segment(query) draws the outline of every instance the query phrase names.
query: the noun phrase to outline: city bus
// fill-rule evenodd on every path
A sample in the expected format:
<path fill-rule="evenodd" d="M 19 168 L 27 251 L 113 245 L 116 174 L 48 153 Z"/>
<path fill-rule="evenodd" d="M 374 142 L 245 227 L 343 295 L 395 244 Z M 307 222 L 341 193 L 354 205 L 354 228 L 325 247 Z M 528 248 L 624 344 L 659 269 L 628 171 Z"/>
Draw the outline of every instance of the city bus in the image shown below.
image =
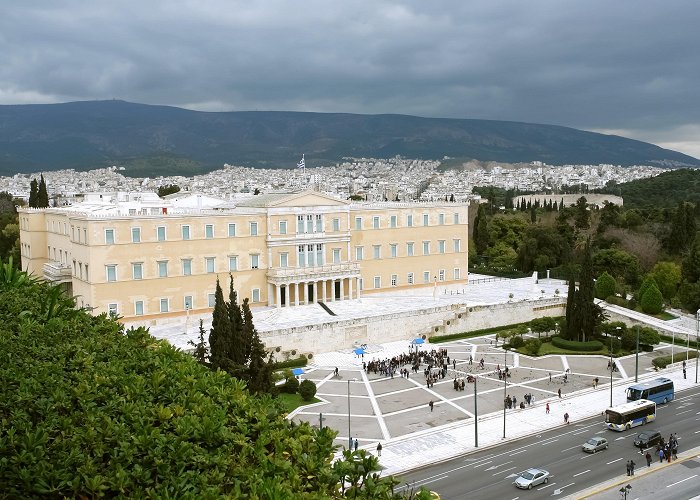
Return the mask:
<path fill-rule="evenodd" d="M 656 402 L 641 399 L 636 401 L 625 403 L 624 404 L 609 408 L 605 412 L 605 421 L 608 429 L 619 431 L 627 430 L 633 427 L 646 424 L 655 420 L 656 416 Z"/>
<path fill-rule="evenodd" d="M 652 380 L 630 386 L 627 390 L 627 401 L 630 402 L 642 399 L 651 400 L 658 404 L 665 404 L 674 399 L 674 385 L 673 381 L 667 378 L 657 378 Z"/>

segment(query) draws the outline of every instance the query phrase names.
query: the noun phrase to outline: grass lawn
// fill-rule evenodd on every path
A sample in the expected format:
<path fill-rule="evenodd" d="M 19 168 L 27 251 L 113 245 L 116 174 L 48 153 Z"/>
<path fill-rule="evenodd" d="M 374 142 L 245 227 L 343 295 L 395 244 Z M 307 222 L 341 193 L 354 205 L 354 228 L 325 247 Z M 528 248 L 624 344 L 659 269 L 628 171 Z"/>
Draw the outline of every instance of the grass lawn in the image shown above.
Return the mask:
<path fill-rule="evenodd" d="M 563 354 L 572 355 L 602 355 L 609 356 L 609 350 L 603 349 L 596 351 L 577 351 L 564 349 L 556 347 L 550 342 L 542 343 L 542 344 L 536 356 L 541 356 L 551 354 L 555 354 L 559 355 Z M 517 352 L 527 355 L 532 355 L 523 348 L 518 348 Z M 614 354 L 614 357 L 625 355 L 630 353 L 621 351 Z"/>
<path fill-rule="evenodd" d="M 277 398 L 284 408 L 286 413 L 289 413 L 299 407 L 302 406 L 314 403 L 321 401 L 314 397 L 311 401 L 305 402 L 298 393 L 296 394 L 280 393 Z"/>

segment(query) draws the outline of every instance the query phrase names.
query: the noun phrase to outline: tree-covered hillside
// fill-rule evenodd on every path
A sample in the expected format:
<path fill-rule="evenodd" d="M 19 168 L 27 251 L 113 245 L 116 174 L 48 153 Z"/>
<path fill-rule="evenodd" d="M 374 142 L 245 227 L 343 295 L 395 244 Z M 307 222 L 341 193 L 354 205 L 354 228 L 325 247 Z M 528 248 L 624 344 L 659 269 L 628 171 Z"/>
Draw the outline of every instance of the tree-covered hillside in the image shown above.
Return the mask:
<path fill-rule="evenodd" d="M 625 208 L 640 208 L 644 209 L 659 208 L 673 208 L 683 201 L 693 203 L 696 207 L 700 207 L 700 169 L 679 169 L 677 170 L 670 170 L 654 177 L 632 181 L 627 183 L 612 185 L 602 192 L 623 196 Z"/>

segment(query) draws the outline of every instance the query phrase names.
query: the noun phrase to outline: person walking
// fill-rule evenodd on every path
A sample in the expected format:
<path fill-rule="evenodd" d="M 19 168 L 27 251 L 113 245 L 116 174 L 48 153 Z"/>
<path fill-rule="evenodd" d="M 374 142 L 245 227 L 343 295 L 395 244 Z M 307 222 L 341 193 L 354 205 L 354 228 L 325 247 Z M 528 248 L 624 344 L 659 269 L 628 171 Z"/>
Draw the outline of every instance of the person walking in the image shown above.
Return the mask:
<path fill-rule="evenodd" d="M 354 451 L 356 452 L 358 450 L 359 444 L 358 440 L 356 438 L 354 441 Z"/>
<path fill-rule="evenodd" d="M 658 456 L 659 456 L 660 463 L 664 463 L 663 462 L 665 455 L 663 448 L 660 448 L 658 452 Z"/>
<path fill-rule="evenodd" d="M 647 467 L 650 467 L 652 462 L 652 458 L 651 454 L 647 451 L 646 455 L 645 456 L 647 464 Z"/>
<path fill-rule="evenodd" d="M 629 460 L 626 463 L 626 470 L 627 476 L 630 476 L 631 474 L 631 464 Z"/>
<path fill-rule="evenodd" d="M 558 391 L 558 397 L 561 398 L 562 398 L 561 388 L 559 388 Z"/>
<path fill-rule="evenodd" d="M 549 403 L 546 403 L 546 414 L 549 414 L 550 412 L 550 407 Z"/>
<path fill-rule="evenodd" d="M 433 400 L 430 400 L 428 404 L 431 412 L 433 412 L 434 403 Z"/>
<path fill-rule="evenodd" d="M 565 424 L 569 425 L 569 416 L 568 412 L 564 414 L 564 418 Z"/>
<path fill-rule="evenodd" d="M 630 475 L 634 476 L 634 470 L 636 465 L 634 461 L 635 460 L 630 460 Z"/>
<path fill-rule="evenodd" d="M 548 372 L 549 379 L 549 383 L 553 382 L 552 381 L 551 372 Z"/>
<path fill-rule="evenodd" d="M 380 457 L 381 457 L 382 445 L 380 441 L 377 445 L 377 456 Z"/>

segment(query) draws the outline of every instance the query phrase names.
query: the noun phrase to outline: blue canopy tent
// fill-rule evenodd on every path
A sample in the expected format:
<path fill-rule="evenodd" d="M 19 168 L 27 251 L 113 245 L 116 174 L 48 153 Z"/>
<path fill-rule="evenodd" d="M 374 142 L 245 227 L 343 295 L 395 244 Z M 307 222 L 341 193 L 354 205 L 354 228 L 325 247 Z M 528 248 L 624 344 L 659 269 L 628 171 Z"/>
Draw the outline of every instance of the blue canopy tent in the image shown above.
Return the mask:
<path fill-rule="evenodd" d="M 293 375 L 298 376 L 303 374 L 304 372 L 305 371 L 301 368 L 293 368 L 292 371 Z"/>
<path fill-rule="evenodd" d="M 423 344 L 425 341 L 421 338 L 415 338 L 412 343 L 415 344 Z"/>
<path fill-rule="evenodd" d="M 365 354 L 365 350 L 362 348 L 356 348 L 354 351 L 355 354 L 357 355 L 361 355 Z"/>

